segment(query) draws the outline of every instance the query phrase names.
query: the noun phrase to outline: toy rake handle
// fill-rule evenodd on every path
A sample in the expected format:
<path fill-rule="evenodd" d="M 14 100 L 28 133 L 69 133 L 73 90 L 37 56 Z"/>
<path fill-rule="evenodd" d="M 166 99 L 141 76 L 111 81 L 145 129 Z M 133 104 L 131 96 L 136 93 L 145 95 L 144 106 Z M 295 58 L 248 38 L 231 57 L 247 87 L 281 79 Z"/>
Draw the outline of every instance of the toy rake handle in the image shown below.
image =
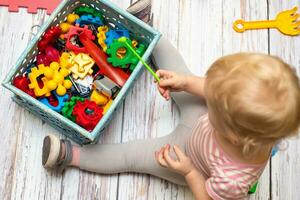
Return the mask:
<path fill-rule="evenodd" d="M 132 47 L 126 40 L 125 43 L 125 44 L 134 54 L 142 63 L 147 69 L 154 77 L 159 83 L 160 79 L 157 75 L 151 68 L 140 56 Z"/>
<path fill-rule="evenodd" d="M 100 72 L 109 78 L 117 84 L 122 87 L 125 83 L 129 77 L 129 75 L 125 73 L 122 69 L 118 68 L 115 68 L 107 62 L 107 55 L 91 40 L 82 32 L 79 36 L 79 38 L 82 44 L 83 44 L 87 51 L 95 61 L 100 69 Z"/>
<path fill-rule="evenodd" d="M 277 26 L 276 20 L 262 21 L 252 21 L 236 20 L 233 25 L 234 30 L 237 32 L 242 33 L 247 30 L 256 29 L 274 28 L 278 27 Z"/>

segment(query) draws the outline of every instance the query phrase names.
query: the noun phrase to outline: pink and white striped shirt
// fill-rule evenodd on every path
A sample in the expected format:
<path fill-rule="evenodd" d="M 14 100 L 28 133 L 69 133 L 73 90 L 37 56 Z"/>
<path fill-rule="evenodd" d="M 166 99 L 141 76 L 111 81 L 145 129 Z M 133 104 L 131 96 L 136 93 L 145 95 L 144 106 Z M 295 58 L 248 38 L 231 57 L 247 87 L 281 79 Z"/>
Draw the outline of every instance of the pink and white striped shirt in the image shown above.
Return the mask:
<path fill-rule="evenodd" d="M 198 170 L 202 173 L 206 180 L 205 186 L 208 193 L 213 199 L 218 200 L 245 199 L 251 186 L 256 182 L 262 173 L 267 163 L 261 164 L 246 164 L 235 161 L 228 156 L 217 143 L 214 134 L 214 129 L 209 120 L 208 113 L 200 118 L 194 128 L 187 145 L 187 153 Z"/>

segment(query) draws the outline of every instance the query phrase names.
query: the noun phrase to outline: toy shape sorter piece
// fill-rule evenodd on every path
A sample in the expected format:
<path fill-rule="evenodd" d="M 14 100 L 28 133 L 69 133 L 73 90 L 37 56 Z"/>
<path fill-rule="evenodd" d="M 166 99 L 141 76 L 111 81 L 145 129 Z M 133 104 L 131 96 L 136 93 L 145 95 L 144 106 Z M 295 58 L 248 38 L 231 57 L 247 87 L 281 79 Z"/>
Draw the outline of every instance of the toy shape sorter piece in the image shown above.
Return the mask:
<path fill-rule="evenodd" d="M 67 39 L 66 45 L 66 49 L 72 51 L 77 54 L 80 53 L 87 53 L 85 47 L 81 47 L 79 43 L 79 34 L 84 33 L 90 40 L 94 40 L 95 38 L 92 31 L 88 29 L 88 26 L 84 26 L 83 28 L 78 25 L 74 26 L 72 26 L 67 34 L 65 34 L 65 38 Z"/>
<path fill-rule="evenodd" d="M 43 65 L 38 65 L 38 67 L 35 67 L 31 69 L 31 74 L 30 72 L 29 77 L 30 81 L 29 88 L 34 90 L 34 92 L 37 97 L 44 96 L 50 96 L 50 92 L 56 89 L 56 93 L 61 96 L 65 95 L 67 90 L 71 88 L 73 83 L 69 80 L 65 79 L 69 74 L 68 70 L 64 68 L 61 68 L 57 62 L 51 62 L 50 67 L 46 67 Z M 42 76 L 41 81 L 43 82 L 43 86 L 41 88 L 38 83 L 38 78 Z"/>
<path fill-rule="evenodd" d="M 108 58 L 108 62 L 112 63 L 112 65 L 116 67 L 127 68 L 128 63 L 129 64 L 131 64 L 135 67 L 139 61 L 139 60 L 134 54 L 126 45 L 124 42 L 121 42 L 117 40 L 114 40 L 114 41 L 107 50 L 107 53 L 111 56 Z M 146 49 L 146 47 L 142 44 L 140 44 L 136 50 L 137 53 L 141 56 L 142 56 Z M 120 58 L 119 53 L 120 50 L 124 50 L 123 57 Z M 127 39 L 128 44 L 132 44 L 132 42 L 131 40 L 127 38 L 126 41 Z M 131 70 L 132 72 L 134 68 L 131 68 Z"/>
<path fill-rule="evenodd" d="M 76 55 L 72 52 L 70 52 L 69 61 L 70 64 L 71 62 L 71 66 L 69 69 L 72 73 L 73 78 L 76 79 L 80 78 L 83 79 L 89 74 L 90 76 L 93 72 L 92 67 L 94 66 L 95 62 L 88 54 L 80 53 Z"/>
<path fill-rule="evenodd" d="M 33 90 L 29 88 L 29 86 L 30 82 L 26 76 L 24 76 L 20 75 L 20 76 L 15 77 L 13 81 L 13 85 L 17 88 L 21 90 L 34 98 L 35 98 L 35 95 Z"/>
<path fill-rule="evenodd" d="M 105 115 L 111 106 L 113 102 L 113 101 L 111 98 L 108 103 L 103 107 L 103 115 Z"/>
<path fill-rule="evenodd" d="M 118 68 L 115 68 L 107 62 L 107 57 L 106 53 L 101 50 L 92 40 L 88 38 L 84 32 L 82 32 L 79 36 L 79 38 L 82 44 L 83 44 L 90 55 L 95 61 L 98 67 L 100 67 L 99 72 L 100 73 L 106 76 L 116 83 L 117 84 L 122 87 L 125 83 L 129 77 L 129 75 L 125 73 L 122 69 Z"/>
<path fill-rule="evenodd" d="M 97 92 L 102 93 L 108 97 L 114 99 L 116 97 L 120 90 L 120 87 L 118 85 L 108 78 L 104 76 L 96 76 L 94 81 L 93 83 L 93 87 Z"/>
<path fill-rule="evenodd" d="M 106 38 L 106 31 L 107 33 L 109 29 L 108 26 L 101 26 L 99 27 L 98 28 L 98 35 L 97 33 L 98 41 L 99 45 L 101 46 L 103 51 L 106 52 L 107 50 L 107 46 L 105 42 Z"/>
<path fill-rule="evenodd" d="M 96 103 L 97 105 L 102 106 L 106 105 L 108 103 L 109 99 L 108 97 L 101 93 L 96 90 L 93 90 L 93 91 L 91 95 L 90 100 Z"/>
<path fill-rule="evenodd" d="M 130 37 L 129 32 L 127 29 L 119 29 L 117 30 L 110 30 L 107 32 L 106 33 L 106 38 L 105 43 L 106 43 L 108 47 L 112 44 L 115 39 L 120 39 L 118 38 L 124 37 L 128 38 Z"/>
<path fill-rule="evenodd" d="M 77 101 L 79 101 L 84 102 L 84 98 L 77 96 L 72 96 L 70 100 L 71 101 L 65 102 L 64 107 L 63 106 L 61 113 L 62 111 L 62 115 L 74 122 L 75 122 L 76 119 L 75 116 L 72 115 L 75 104 L 76 106 Z"/>
<path fill-rule="evenodd" d="M 86 129 L 86 130 L 91 131 L 95 128 L 98 123 L 103 116 L 103 109 L 100 107 L 94 102 L 90 101 L 86 99 L 84 102 L 82 102 L 78 101 L 74 107 L 72 114 L 75 116 L 76 120 L 75 120 L 77 124 L 81 126 Z"/>
<path fill-rule="evenodd" d="M 60 55 L 58 50 L 53 47 L 49 45 L 49 46 L 46 47 L 45 52 L 46 53 L 42 53 L 40 52 L 37 56 L 37 63 L 38 65 L 43 64 L 46 66 L 48 66 L 52 63 L 50 62 L 59 62 L 60 58 Z"/>
<path fill-rule="evenodd" d="M 46 31 L 44 35 L 38 43 L 38 49 L 43 52 L 48 46 L 55 42 L 55 39 L 59 37 L 61 33 L 61 28 L 58 26 L 54 26 L 52 27 L 48 30 Z"/>
<path fill-rule="evenodd" d="M 81 79 L 74 80 L 71 76 L 69 78 L 73 84 L 73 86 L 71 88 L 71 93 L 72 95 L 79 96 L 85 98 L 89 97 L 92 91 L 90 87 L 91 86 L 88 86 L 84 85 L 86 84 L 78 83 Z"/>
<path fill-rule="evenodd" d="M 61 1 L 62 0 L 50 0 L 52 1 L 46 0 L 33 1 L 31 0 L 21 0 L 23 1 L 17 0 L 0 0 L 0 6 L 8 6 L 8 10 L 11 12 L 18 12 L 19 10 L 19 8 L 27 8 L 28 13 L 32 13 L 36 14 L 37 13 L 37 9 L 45 9 L 47 10 L 47 14 L 50 15 Z"/>
<path fill-rule="evenodd" d="M 103 21 L 99 18 L 101 17 L 95 17 L 91 15 L 83 15 L 78 19 L 77 19 L 75 23 L 82 27 L 86 25 L 93 25 L 99 27 L 99 26 L 103 26 Z"/>
<path fill-rule="evenodd" d="M 69 95 L 67 94 L 66 94 L 62 96 L 59 95 L 55 92 L 53 92 L 52 95 L 57 99 L 58 103 L 56 106 L 51 105 L 50 100 L 46 97 L 39 100 L 42 103 L 51 109 L 57 112 L 61 112 L 64 106 L 66 101 L 69 99 Z"/>
<path fill-rule="evenodd" d="M 76 14 L 81 16 L 82 15 L 91 15 L 95 17 L 99 17 L 102 20 L 104 20 L 104 18 L 102 14 L 97 10 L 91 7 L 82 6 L 77 8 L 76 7 L 75 12 Z"/>

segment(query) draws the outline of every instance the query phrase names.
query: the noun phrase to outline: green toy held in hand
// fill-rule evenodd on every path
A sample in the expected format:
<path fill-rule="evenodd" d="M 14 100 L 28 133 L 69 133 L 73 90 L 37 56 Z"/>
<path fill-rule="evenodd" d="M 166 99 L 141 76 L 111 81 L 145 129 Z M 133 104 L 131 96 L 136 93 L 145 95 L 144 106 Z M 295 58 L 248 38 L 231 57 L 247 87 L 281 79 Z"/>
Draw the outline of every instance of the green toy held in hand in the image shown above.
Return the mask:
<path fill-rule="evenodd" d="M 140 56 L 132 47 L 130 44 L 128 44 L 126 37 L 122 37 L 117 40 L 120 42 L 126 43 L 125 44 L 128 48 L 128 49 L 132 51 L 135 56 L 139 59 L 146 68 L 154 77 L 159 83 L 160 79 L 157 75 L 151 68 Z"/>

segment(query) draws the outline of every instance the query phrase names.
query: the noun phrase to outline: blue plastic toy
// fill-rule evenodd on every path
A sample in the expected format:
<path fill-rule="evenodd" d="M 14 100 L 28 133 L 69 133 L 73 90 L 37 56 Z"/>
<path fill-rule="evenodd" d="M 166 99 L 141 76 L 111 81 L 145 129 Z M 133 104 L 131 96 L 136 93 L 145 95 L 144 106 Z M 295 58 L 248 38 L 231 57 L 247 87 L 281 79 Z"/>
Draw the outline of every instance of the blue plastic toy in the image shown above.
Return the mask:
<path fill-rule="evenodd" d="M 53 106 L 49 103 L 49 99 L 48 98 L 44 98 L 40 99 L 40 102 L 47 106 L 51 109 L 57 112 L 61 112 L 64 106 L 66 101 L 69 99 L 69 95 L 67 94 L 63 95 L 65 96 L 60 96 L 55 92 L 52 93 L 57 100 L 58 101 L 58 105 L 57 106 Z"/>
<path fill-rule="evenodd" d="M 110 30 L 107 32 L 106 33 L 106 38 L 105 42 L 109 47 L 112 44 L 115 39 L 120 39 L 118 38 L 124 37 L 128 38 L 130 37 L 129 32 L 128 30 L 124 29 L 120 29 L 118 30 Z"/>
<path fill-rule="evenodd" d="M 95 17 L 91 15 L 83 15 L 78 19 L 76 20 L 76 24 L 78 24 L 82 27 L 84 27 L 86 25 L 93 25 L 97 27 L 102 26 L 103 26 L 103 21 L 99 18 L 101 17 Z"/>

